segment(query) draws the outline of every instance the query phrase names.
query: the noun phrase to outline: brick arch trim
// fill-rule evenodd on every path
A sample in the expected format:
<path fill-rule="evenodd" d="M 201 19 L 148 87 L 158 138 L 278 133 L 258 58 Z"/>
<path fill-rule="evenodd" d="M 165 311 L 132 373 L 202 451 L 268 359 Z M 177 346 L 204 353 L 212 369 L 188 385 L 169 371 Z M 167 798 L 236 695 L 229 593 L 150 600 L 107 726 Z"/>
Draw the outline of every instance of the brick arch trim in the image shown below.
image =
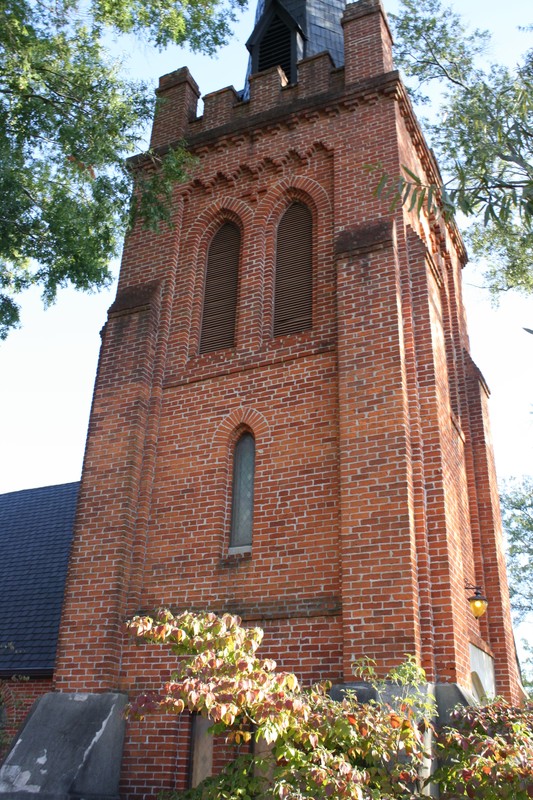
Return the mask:
<path fill-rule="evenodd" d="M 264 439 L 270 437 L 270 427 L 268 422 L 264 415 L 254 409 L 246 407 L 239 407 L 230 412 L 219 425 L 214 434 L 212 440 L 212 444 L 213 450 L 227 447 L 237 429 L 241 428 L 250 430 L 256 439 Z"/>
<path fill-rule="evenodd" d="M 310 206 L 313 212 L 320 218 L 330 214 L 332 210 L 330 199 L 325 189 L 316 181 L 308 177 L 294 176 L 279 181 L 268 191 L 256 210 L 256 216 L 264 218 L 266 225 L 270 225 L 280 217 L 288 202 L 298 200 Z"/>
<path fill-rule="evenodd" d="M 242 236 L 250 229 L 253 215 L 249 206 L 244 202 L 235 198 L 221 198 L 203 211 L 191 227 L 185 241 L 185 247 L 192 261 L 196 262 L 200 252 L 207 245 L 218 228 L 225 222 L 233 222 L 240 228 Z"/>

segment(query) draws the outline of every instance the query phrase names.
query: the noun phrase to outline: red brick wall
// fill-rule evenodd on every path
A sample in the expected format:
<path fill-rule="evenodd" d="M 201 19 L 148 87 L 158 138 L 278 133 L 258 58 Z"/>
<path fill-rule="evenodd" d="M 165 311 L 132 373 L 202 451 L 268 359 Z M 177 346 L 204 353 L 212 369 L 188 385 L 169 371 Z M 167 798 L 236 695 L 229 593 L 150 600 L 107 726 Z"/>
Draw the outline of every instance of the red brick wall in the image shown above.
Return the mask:
<path fill-rule="evenodd" d="M 252 78 L 250 103 L 239 102 L 230 88 L 206 97 L 203 117 L 194 118 L 197 88 L 185 69 L 161 79 L 166 102 L 154 125 L 153 143 L 161 146 L 185 135 L 199 162 L 188 184 L 175 187 L 174 228 L 159 234 L 136 227 L 126 241 L 117 298 L 105 330 L 90 427 L 62 627 L 56 683 L 59 690 L 141 690 L 157 687 L 173 666 L 166 653 L 125 645 L 120 624 L 125 616 L 161 605 L 230 611 L 266 628 L 265 652 L 309 682 L 319 679 L 350 680 L 352 659 L 365 655 L 377 659 L 382 672 L 413 652 L 431 679 L 470 685 L 470 642 L 496 657 L 497 690 L 517 700 L 518 687 L 511 640 L 494 475 L 485 420 L 484 396 L 471 368 L 460 281 L 466 254 L 454 226 L 432 216 L 395 211 L 373 194 L 377 178 L 365 167 L 379 162 L 394 176 L 404 163 L 431 183 L 438 176 L 396 72 L 390 72 L 390 38 L 379 4 L 365 0 L 349 8 L 345 20 L 346 68 L 334 71 L 327 55 L 301 62 L 298 85 L 286 86 L 275 68 Z M 296 199 L 309 205 L 314 221 L 314 305 L 312 330 L 272 339 L 275 231 L 285 208 Z M 243 234 L 235 346 L 232 350 L 198 356 L 205 260 L 209 242 L 223 220 L 234 220 Z M 125 748 L 123 789 L 126 797 L 153 797 L 160 788 L 185 785 L 189 752 L 189 720 L 130 724 Z M 252 430 L 257 444 L 252 554 L 228 553 L 233 443 L 242 429 Z M 487 617 L 476 623 L 468 609 L 465 583 L 483 584 L 492 603 Z"/>
<path fill-rule="evenodd" d="M 52 677 L 46 678 L 32 678 L 22 675 L 17 675 L 11 678 L 0 678 L 0 700 L 2 725 L 0 725 L 0 760 L 6 753 L 12 740 L 23 723 L 34 702 L 46 693 L 53 690 L 53 682 Z"/>

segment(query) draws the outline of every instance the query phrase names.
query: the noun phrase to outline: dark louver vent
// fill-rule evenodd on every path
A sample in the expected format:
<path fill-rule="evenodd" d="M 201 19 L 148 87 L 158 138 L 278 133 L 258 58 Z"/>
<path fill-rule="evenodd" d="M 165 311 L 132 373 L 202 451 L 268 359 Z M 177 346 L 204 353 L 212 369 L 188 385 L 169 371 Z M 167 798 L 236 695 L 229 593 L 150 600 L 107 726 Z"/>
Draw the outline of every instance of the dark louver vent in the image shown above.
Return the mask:
<path fill-rule="evenodd" d="M 240 231 L 233 223 L 225 223 L 214 236 L 209 247 L 207 262 L 203 311 L 201 336 L 199 352 L 205 353 L 234 346 L 240 245 Z"/>
<path fill-rule="evenodd" d="M 312 327 L 312 299 L 313 291 L 312 268 L 312 218 L 310 210 L 302 203 L 293 203 L 285 213 L 279 225 L 277 239 L 274 317 L 274 336 L 303 331 Z"/>
<path fill-rule="evenodd" d="M 278 16 L 274 16 L 259 45 L 258 71 L 262 71 L 280 65 L 290 82 L 295 81 L 292 72 L 291 43 L 291 31 L 283 21 Z"/>

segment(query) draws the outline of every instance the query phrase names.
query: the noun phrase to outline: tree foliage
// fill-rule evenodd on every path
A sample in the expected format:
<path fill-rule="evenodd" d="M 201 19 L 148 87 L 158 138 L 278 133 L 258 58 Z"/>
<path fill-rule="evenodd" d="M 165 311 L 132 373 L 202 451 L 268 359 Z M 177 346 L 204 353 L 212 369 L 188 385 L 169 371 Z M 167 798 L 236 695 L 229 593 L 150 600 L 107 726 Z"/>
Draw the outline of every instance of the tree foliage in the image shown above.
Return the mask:
<path fill-rule="evenodd" d="M 430 756 L 426 747 L 433 707 L 426 693 L 418 688 L 424 675 L 412 658 L 388 676 L 394 690 L 386 692 L 385 683 L 376 684 L 378 701 L 362 704 L 350 690 L 338 701 L 328 695 L 328 683 L 302 689 L 295 675 L 278 671 L 272 659 L 261 660 L 256 654 L 262 638 L 261 629 L 243 629 L 237 616 L 183 613 L 176 615 L 163 608 L 154 617 L 138 616 L 128 621 L 128 629 L 140 641 L 168 646 L 178 658 L 178 668 L 161 690 L 136 697 L 128 713 L 138 718 L 156 712 L 200 714 L 212 720 L 211 734 L 223 734 L 242 752 L 218 774 L 176 797 L 186 800 L 223 800 L 227 798 L 303 800 L 367 800 L 420 799 L 428 794 L 420 770 Z M 487 707 L 457 711 L 458 730 L 444 729 L 437 744 L 442 757 L 436 778 L 447 800 L 474 797 L 487 800 L 503 797 L 525 800 L 533 793 L 533 711 L 513 709 L 500 702 Z M 266 755 L 254 757 L 248 746 L 251 739 L 271 746 Z M 371 664 L 356 671 L 374 682 Z"/>
<path fill-rule="evenodd" d="M 142 148 L 145 129 L 153 114 L 152 90 L 125 78 L 119 63 L 112 61 L 102 42 L 111 28 L 117 33 L 136 33 L 160 47 L 176 42 L 211 54 L 227 37 L 234 7 L 245 0 L 111 0 L 4 0 L 0 8 L 0 217 L 0 339 L 20 320 L 15 296 L 30 285 L 41 286 L 46 304 L 54 301 L 58 287 L 70 282 L 77 288 L 88 289 L 104 285 L 110 279 L 109 262 L 118 252 L 129 216 L 132 176 L 124 158 Z M 133 207 L 151 223 L 168 216 L 168 200 L 173 182 L 182 178 L 189 159 L 184 150 L 177 149 L 162 160 L 152 156 L 155 169 L 138 196 L 142 208 Z"/>
<path fill-rule="evenodd" d="M 508 554 L 508 574 L 512 611 L 517 623 L 524 621 L 528 614 L 533 613 L 533 479 L 525 477 L 518 481 L 512 481 L 505 484 L 501 496 L 502 519 L 507 538 Z"/>
<path fill-rule="evenodd" d="M 512 612 L 515 624 L 519 624 L 527 620 L 533 612 L 533 479 L 526 476 L 518 480 L 514 479 L 504 483 L 500 498 L 503 523 L 507 540 L 507 569 Z M 522 638 L 522 655 L 521 660 L 522 682 L 527 692 L 533 697 L 533 644 Z"/>
<path fill-rule="evenodd" d="M 399 178 L 399 198 L 416 204 L 426 201 L 430 190 L 429 206 L 438 198 L 445 213 L 463 212 L 473 224 L 466 236 L 474 255 L 488 260 L 487 282 L 494 294 L 512 288 L 528 293 L 533 292 L 533 51 L 528 51 L 514 70 L 498 64 L 483 65 L 490 35 L 480 30 L 468 31 L 461 17 L 439 0 L 402 0 L 399 14 L 391 16 L 396 40 L 395 59 L 407 77 L 416 104 L 432 102 L 440 108 L 437 119 L 424 126 L 446 179 L 442 186 L 424 187 L 420 179 L 408 172 Z M 436 100 L 429 87 L 436 84 L 442 93 Z"/>

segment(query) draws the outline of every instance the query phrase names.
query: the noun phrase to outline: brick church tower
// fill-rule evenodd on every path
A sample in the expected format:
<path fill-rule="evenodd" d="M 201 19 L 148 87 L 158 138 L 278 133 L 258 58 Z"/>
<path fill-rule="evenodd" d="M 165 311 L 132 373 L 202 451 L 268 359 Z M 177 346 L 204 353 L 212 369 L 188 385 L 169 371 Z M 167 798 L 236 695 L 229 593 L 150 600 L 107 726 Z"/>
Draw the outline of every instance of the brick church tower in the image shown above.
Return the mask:
<path fill-rule="evenodd" d="M 152 133 L 152 147 L 162 151 L 183 139 L 198 160 L 187 183 L 175 187 L 172 228 L 155 233 L 137 225 L 126 241 L 118 291 L 105 327 L 90 424 L 55 676 L 60 692 L 135 692 L 158 687 L 173 665 L 163 648 L 134 647 L 122 633 L 125 617 L 165 604 L 175 609 L 228 610 L 267 631 L 262 651 L 307 682 L 328 678 L 337 683 L 352 681 L 351 660 L 366 655 L 385 671 L 413 653 L 433 683 L 520 699 L 520 691 L 512 637 L 496 484 L 487 418 L 487 386 L 470 357 L 461 287 L 465 250 L 455 225 L 423 210 L 420 216 L 376 198 L 372 163 L 397 176 L 404 164 L 428 183 L 439 182 L 438 171 L 392 61 L 390 32 L 379 0 L 360 0 L 346 7 L 337 0 L 267 0 L 250 40 L 251 76 L 244 95 L 226 87 L 205 97 L 203 116 L 197 116 L 198 87 L 186 68 L 162 77 L 158 92 L 161 102 Z M 187 718 L 129 724 L 123 750 L 123 797 L 149 797 L 162 787 L 184 788 L 196 769 L 191 722 Z M 489 601 L 488 613 L 477 621 L 468 608 L 468 585 L 481 586 Z M 215 768 L 224 746 L 216 742 L 210 756 Z"/>

